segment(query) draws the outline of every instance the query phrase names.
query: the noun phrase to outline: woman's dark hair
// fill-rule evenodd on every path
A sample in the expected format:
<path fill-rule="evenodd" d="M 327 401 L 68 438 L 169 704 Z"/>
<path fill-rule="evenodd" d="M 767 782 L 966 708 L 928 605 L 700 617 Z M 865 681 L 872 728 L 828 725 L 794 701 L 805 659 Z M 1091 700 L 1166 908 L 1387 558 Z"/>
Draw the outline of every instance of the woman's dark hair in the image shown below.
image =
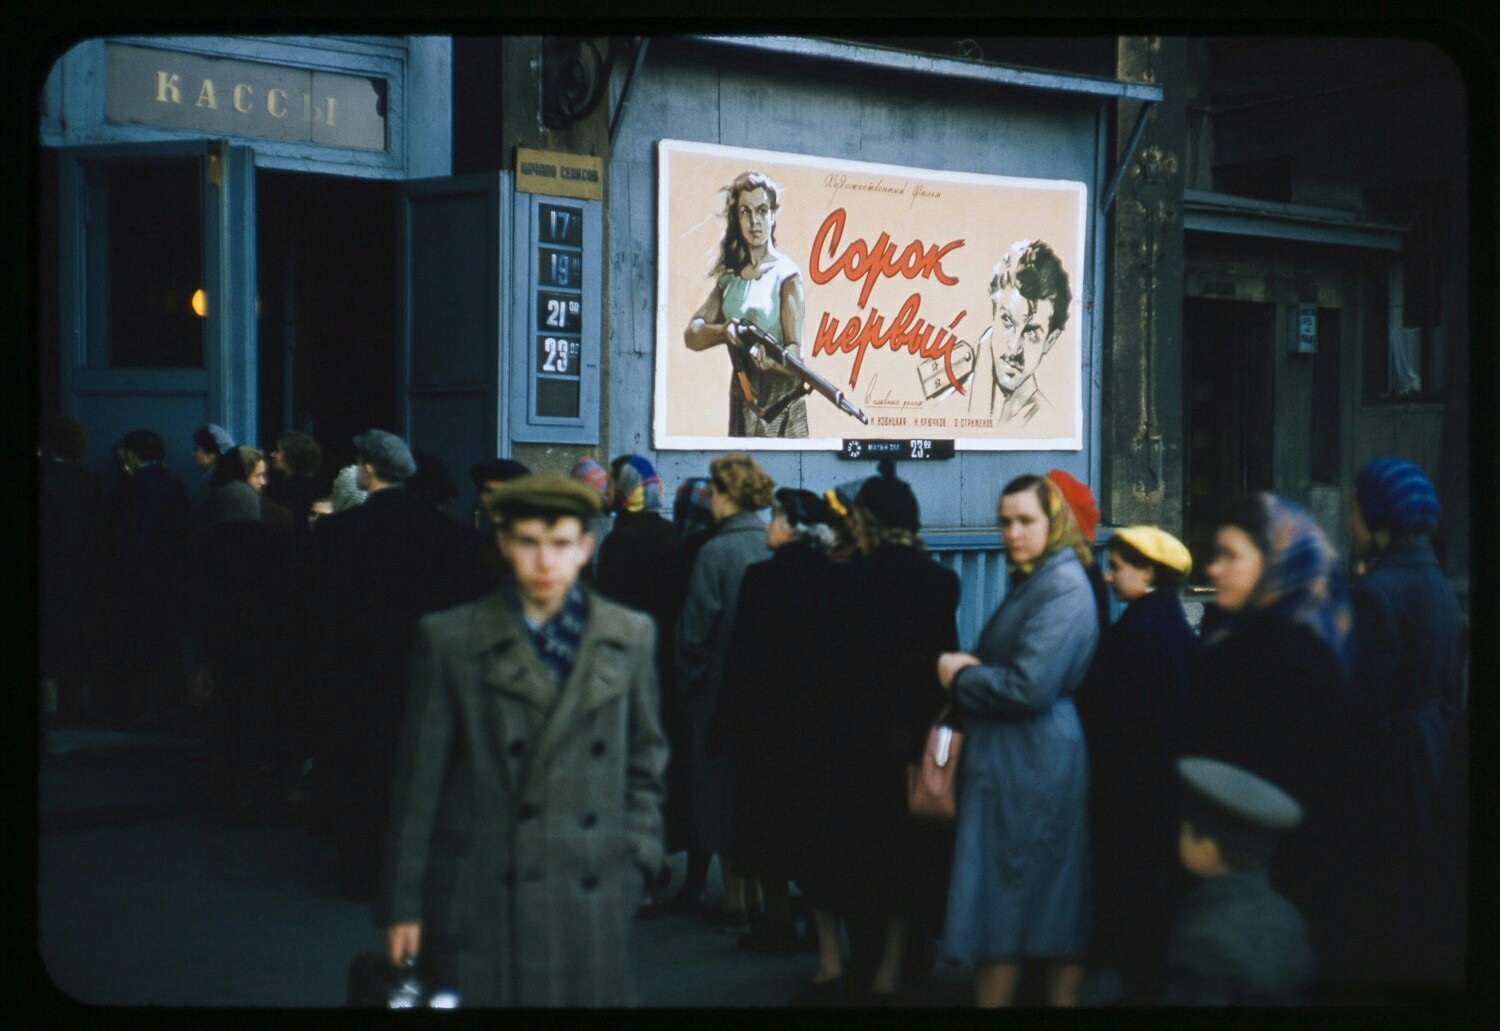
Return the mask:
<path fill-rule="evenodd" d="M 1108 552 L 1119 557 L 1123 562 L 1137 569 L 1154 568 L 1154 586 L 1161 590 L 1174 591 L 1180 589 L 1184 580 L 1183 575 L 1178 571 L 1146 556 L 1132 544 L 1120 537 L 1112 537 L 1107 545 Z"/>
<path fill-rule="evenodd" d="M 779 186 L 765 174 L 754 171 L 746 171 L 737 177 L 727 189 L 726 207 L 728 219 L 724 236 L 721 242 L 720 262 L 714 271 L 715 276 L 724 272 L 738 272 L 749 262 L 749 248 L 741 233 L 737 208 L 741 194 L 757 189 L 765 190 L 772 213 L 779 210 Z M 770 243 L 775 244 L 775 228 L 773 223 L 770 234 Z"/>
<path fill-rule="evenodd" d="M 297 431 L 291 431 L 282 435 L 277 445 L 292 476 L 308 479 L 312 479 L 316 477 L 320 467 L 322 454 L 320 447 L 311 436 Z"/>
<path fill-rule="evenodd" d="M 1253 493 L 1238 497 L 1222 509 L 1216 522 L 1220 528 L 1228 526 L 1237 528 L 1244 532 L 1262 555 L 1269 555 L 1272 551 L 1269 538 L 1269 511 L 1264 494 Z"/>
<path fill-rule="evenodd" d="M 247 481 L 254 464 L 248 466 L 244 448 L 233 447 L 219 455 L 211 474 L 209 483 L 211 487 L 220 488 L 236 481 Z"/>
<path fill-rule="evenodd" d="M 219 455 L 221 452 L 217 441 L 206 425 L 196 428 L 192 433 L 192 440 L 197 447 L 208 454 Z"/>

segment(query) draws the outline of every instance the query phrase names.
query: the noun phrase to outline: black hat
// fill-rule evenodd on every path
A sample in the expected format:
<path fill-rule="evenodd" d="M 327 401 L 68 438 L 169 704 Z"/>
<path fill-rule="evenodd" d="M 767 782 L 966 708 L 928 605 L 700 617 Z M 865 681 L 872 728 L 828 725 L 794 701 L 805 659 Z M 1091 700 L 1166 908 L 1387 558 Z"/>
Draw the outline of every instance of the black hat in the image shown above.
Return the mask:
<path fill-rule="evenodd" d="M 775 505 L 785 514 L 787 522 L 795 528 L 804 527 L 815 524 L 831 525 L 835 517 L 826 502 L 812 491 L 795 488 L 780 488 L 774 494 Z"/>
<path fill-rule="evenodd" d="M 1279 837 L 1302 823 L 1302 809 L 1295 799 L 1273 784 L 1239 767 L 1214 759 L 1199 757 L 1188 757 L 1177 760 L 1177 768 L 1185 789 L 1183 793 L 1183 815 L 1199 835 L 1212 838 L 1222 846 L 1261 862 L 1269 858 Z"/>
<path fill-rule="evenodd" d="M 379 479 L 391 483 L 402 483 L 415 474 L 417 466 L 408 444 L 400 437 L 386 431 L 373 428 L 353 439 L 353 443 L 361 459 L 373 466 Z"/>
<path fill-rule="evenodd" d="M 920 530 L 920 516 L 918 502 L 909 485 L 895 476 L 895 462 L 889 458 L 883 458 L 878 465 L 879 475 L 868 478 L 860 488 L 855 500 L 856 505 L 865 509 L 881 524 L 886 527 L 906 530 L 915 534 Z"/>
<path fill-rule="evenodd" d="M 475 487 L 481 487 L 486 483 L 492 481 L 506 482 L 524 475 L 530 472 L 529 468 L 521 462 L 510 459 L 497 457 L 474 464 L 468 472 Z"/>

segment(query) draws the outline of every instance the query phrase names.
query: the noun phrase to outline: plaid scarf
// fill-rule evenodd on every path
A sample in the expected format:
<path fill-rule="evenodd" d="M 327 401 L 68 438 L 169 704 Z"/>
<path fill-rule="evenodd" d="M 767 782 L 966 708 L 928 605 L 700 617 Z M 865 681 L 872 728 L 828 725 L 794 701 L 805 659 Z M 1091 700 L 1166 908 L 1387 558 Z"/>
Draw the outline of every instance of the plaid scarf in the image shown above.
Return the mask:
<path fill-rule="evenodd" d="M 559 687 L 566 683 L 575 663 L 588 615 L 587 595 L 576 582 L 571 589 L 561 609 L 551 620 L 534 628 L 524 619 L 518 598 L 512 590 L 512 606 L 517 618 L 538 658 L 549 671 Z"/>

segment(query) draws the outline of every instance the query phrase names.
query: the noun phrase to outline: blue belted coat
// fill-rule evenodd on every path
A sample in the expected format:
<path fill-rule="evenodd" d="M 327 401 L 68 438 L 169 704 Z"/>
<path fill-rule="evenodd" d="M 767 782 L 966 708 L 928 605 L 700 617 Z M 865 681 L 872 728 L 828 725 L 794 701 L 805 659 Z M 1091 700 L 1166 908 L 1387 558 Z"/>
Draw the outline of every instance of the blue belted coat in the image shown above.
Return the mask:
<path fill-rule="evenodd" d="M 964 669 L 953 681 L 953 694 L 966 734 L 958 777 L 958 817 L 944 938 L 946 950 L 955 959 L 984 962 L 1081 957 L 1089 930 L 1089 840 L 1087 822 L 1088 763 L 1082 730 L 1071 696 L 1086 674 L 1099 637 L 1098 615 L 1087 576 L 1076 556 L 1065 548 L 1045 558 L 1030 576 L 1013 578 L 1005 599 L 982 631 L 975 651 L 982 664 Z"/>

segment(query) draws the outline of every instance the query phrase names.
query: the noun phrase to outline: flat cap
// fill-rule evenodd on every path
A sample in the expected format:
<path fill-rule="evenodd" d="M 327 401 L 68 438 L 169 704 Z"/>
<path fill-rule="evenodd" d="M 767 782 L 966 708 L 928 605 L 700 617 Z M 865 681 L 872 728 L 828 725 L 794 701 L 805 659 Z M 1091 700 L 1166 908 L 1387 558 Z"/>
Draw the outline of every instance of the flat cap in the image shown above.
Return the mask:
<path fill-rule="evenodd" d="M 536 511 L 578 516 L 585 519 L 602 511 L 602 500 L 599 494 L 584 482 L 563 474 L 548 471 L 530 473 L 504 483 L 495 490 L 489 502 L 490 513 L 494 515 Z"/>
<path fill-rule="evenodd" d="M 415 474 L 417 467 L 416 462 L 408 445 L 402 438 L 383 430 L 373 428 L 353 438 L 353 443 L 359 454 L 374 467 L 377 475 L 381 480 L 394 483 L 402 483 Z"/>
<path fill-rule="evenodd" d="M 1135 525 L 1116 530 L 1113 536 L 1127 543 L 1148 559 L 1186 575 L 1192 571 L 1192 557 L 1185 545 L 1172 535 L 1156 527 L 1147 525 Z"/>
<path fill-rule="evenodd" d="M 1242 768 L 1216 759 L 1201 757 L 1184 757 L 1177 760 L 1178 773 L 1184 786 L 1183 807 L 1184 815 L 1200 834 L 1215 838 L 1223 845 L 1263 860 L 1268 857 L 1280 835 L 1297 827 L 1302 821 L 1302 808 L 1294 798 L 1270 782 Z"/>

